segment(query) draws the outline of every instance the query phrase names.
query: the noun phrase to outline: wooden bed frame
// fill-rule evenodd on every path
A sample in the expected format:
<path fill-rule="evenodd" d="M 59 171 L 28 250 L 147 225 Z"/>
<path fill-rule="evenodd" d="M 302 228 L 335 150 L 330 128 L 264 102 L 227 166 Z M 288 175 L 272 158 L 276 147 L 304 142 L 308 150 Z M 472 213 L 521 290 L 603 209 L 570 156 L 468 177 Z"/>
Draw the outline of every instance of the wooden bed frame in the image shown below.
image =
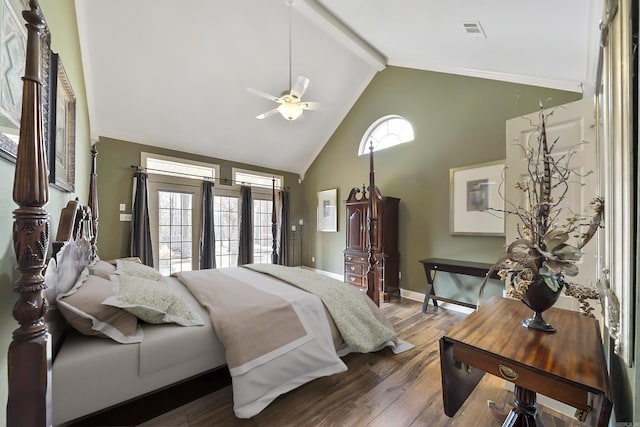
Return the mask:
<path fill-rule="evenodd" d="M 13 309 L 13 316 L 20 326 L 13 332 L 13 338 L 8 350 L 8 381 L 7 426 L 48 426 L 52 424 L 51 383 L 52 354 L 63 336 L 64 319 L 54 313 L 46 314 L 49 304 L 46 298 L 55 299 L 55 289 L 47 289 L 44 274 L 50 237 L 49 213 L 46 208 L 49 198 L 49 187 L 46 150 L 43 132 L 43 108 L 40 94 L 42 89 L 40 63 L 42 44 L 42 35 L 47 29 L 37 0 L 29 0 L 30 9 L 23 12 L 28 34 L 25 73 L 23 80 L 23 104 L 13 190 L 13 198 L 18 207 L 14 212 L 13 239 L 19 277 L 14 286 L 18 299 Z M 96 161 L 97 152 L 94 147 L 92 151 L 93 160 L 90 178 L 88 206 L 83 206 L 77 201 L 71 201 L 61 215 L 61 223 L 53 246 L 55 252 L 66 242 L 72 240 L 84 241 L 88 251 L 78 251 L 86 264 L 97 256 L 98 212 Z M 376 261 L 373 247 L 369 243 L 368 252 L 367 295 L 379 306 L 379 291 L 373 282 Z M 368 234 L 370 242 L 374 241 L 374 235 L 377 220 L 376 201 L 370 196 L 369 203 Z M 369 188 L 376 188 L 373 155 L 373 147 L 370 147 Z M 276 244 L 274 232 L 274 249 Z"/>

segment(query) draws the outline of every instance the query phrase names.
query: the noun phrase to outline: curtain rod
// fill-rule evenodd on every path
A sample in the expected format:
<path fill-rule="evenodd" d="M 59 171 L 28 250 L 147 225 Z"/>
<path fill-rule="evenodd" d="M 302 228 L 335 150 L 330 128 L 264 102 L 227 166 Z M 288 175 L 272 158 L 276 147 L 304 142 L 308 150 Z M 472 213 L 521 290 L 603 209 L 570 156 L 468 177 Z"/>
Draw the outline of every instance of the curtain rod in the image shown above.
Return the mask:
<path fill-rule="evenodd" d="M 228 185 L 231 184 L 247 185 L 252 186 L 263 188 L 272 188 L 286 190 L 290 189 L 287 187 L 276 186 L 274 185 L 270 186 L 266 186 L 244 182 L 245 181 L 235 181 L 230 179 L 222 178 L 213 178 L 199 175 L 180 172 L 169 171 L 158 169 L 144 167 L 136 165 L 130 165 L 131 169 L 133 169 L 139 172 L 151 171 L 152 172 L 160 172 L 164 174 L 178 175 L 182 176 L 187 177 L 197 178 L 204 181 L 218 181 L 222 184 Z M 272 177 L 272 183 L 275 181 L 275 177 Z"/>

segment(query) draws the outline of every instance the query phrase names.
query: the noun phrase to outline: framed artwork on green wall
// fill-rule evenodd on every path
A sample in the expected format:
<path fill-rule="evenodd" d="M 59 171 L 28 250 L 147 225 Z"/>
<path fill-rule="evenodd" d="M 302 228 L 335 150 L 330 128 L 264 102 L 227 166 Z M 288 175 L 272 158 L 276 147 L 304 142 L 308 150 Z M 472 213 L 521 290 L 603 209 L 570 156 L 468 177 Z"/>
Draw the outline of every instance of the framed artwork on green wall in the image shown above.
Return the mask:
<path fill-rule="evenodd" d="M 504 199 L 500 193 L 500 189 L 503 183 L 503 172 L 505 165 L 504 160 L 450 169 L 450 222 L 451 234 L 462 235 L 505 236 L 504 210 L 505 204 Z"/>
<path fill-rule="evenodd" d="M 49 171 L 50 175 L 49 180 L 52 185 L 64 191 L 73 192 L 75 185 L 75 136 L 76 114 L 76 99 L 68 77 L 58 54 L 53 53 L 51 57 L 52 69 L 55 73 L 56 79 L 52 79 L 51 85 L 52 89 L 52 107 L 50 113 L 51 122 L 50 122 Z"/>
<path fill-rule="evenodd" d="M 27 32 L 20 14 L 22 10 L 29 9 L 28 0 L 0 0 L 0 38 L 2 42 L 2 49 L 0 49 L 0 157 L 15 163 L 19 141 L 22 104 L 23 78 L 25 74 L 25 68 Z M 50 32 L 45 22 L 45 26 L 41 31 L 42 55 L 40 59 L 40 72 L 43 136 L 46 148 L 50 144 L 48 139 L 50 114 L 50 60 L 51 56 L 50 43 Z"/>
<path fill-rule="evenodd" d="M 337 189 L 331 189 L 318 192 L 317 221 L 317 230 L 327 232 L 337 232 Z"/>

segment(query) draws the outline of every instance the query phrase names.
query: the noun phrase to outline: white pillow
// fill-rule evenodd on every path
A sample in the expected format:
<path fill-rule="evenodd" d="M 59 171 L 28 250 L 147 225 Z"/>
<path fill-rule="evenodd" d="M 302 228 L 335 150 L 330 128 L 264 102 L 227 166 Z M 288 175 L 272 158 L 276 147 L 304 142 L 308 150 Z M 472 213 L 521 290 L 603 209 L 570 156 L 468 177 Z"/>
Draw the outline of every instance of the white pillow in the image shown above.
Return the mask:
<path fill-rule="evenodd" d="M 180 296 L 174 293 L 166 283 L 141 278 L 122 273 L 109 275 L 113 286 L 114 296 L 105 299 L 101 304 L 122 308 L 145 322 L 154 324 L 165 323 L 174 323 L 184 326 L 192 326 L 203 325 L 203 320 Z"/>
<path fill-rule="evenodd" d="M 114 272 L 117 274 L 126 274 L 130 276 L 134 276 L 149 280 L 151 280 L 166 283 L 165 277 L 159 272 L 153 268 L 143 264 L 122 259 L 118 259 L 116 262 L 117 270 Z"/>

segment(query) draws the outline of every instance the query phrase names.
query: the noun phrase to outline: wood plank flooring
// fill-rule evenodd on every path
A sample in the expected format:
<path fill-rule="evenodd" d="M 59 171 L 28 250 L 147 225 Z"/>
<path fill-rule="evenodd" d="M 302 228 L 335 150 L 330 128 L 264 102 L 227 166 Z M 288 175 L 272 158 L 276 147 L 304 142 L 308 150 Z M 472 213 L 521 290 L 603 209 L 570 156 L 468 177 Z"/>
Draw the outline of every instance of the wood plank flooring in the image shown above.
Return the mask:
<path fill-rule="evenodd" d="M 251 419 L 241 420 L 234 416 L 231 387 L 226 387 L 164 414 L 141 425 L 146 427 L 171 426 L 199 427 L 210 426 L 250 427 L 291 426 L 368 426 L 401 427 L 436 426 L 500 426 L 492 417 L 486 401 L 491 399 L 501 408 L 513 401 L 513 394 L 504 389 L 502 380 L 487 374 L 455 417 L 449 418 L 443 413 L 442 404 L 438 339 L 465 315 L 444 309 L 431 308 L 427 314 L 421 313 L 421 304 L 405 299 L 388 304 L 381 307 L 393 323 L 400 337 L 414 344 L 415 348 L 398 355 L 386 349 L 374 354 L 350 354 L 343 359 L 349 368 L 347 372 L 315 380 L 280 397 L 259 414 Z M 580 426 L 577 421 L 542 407 L 541 414 L 545 427 Z"/>

